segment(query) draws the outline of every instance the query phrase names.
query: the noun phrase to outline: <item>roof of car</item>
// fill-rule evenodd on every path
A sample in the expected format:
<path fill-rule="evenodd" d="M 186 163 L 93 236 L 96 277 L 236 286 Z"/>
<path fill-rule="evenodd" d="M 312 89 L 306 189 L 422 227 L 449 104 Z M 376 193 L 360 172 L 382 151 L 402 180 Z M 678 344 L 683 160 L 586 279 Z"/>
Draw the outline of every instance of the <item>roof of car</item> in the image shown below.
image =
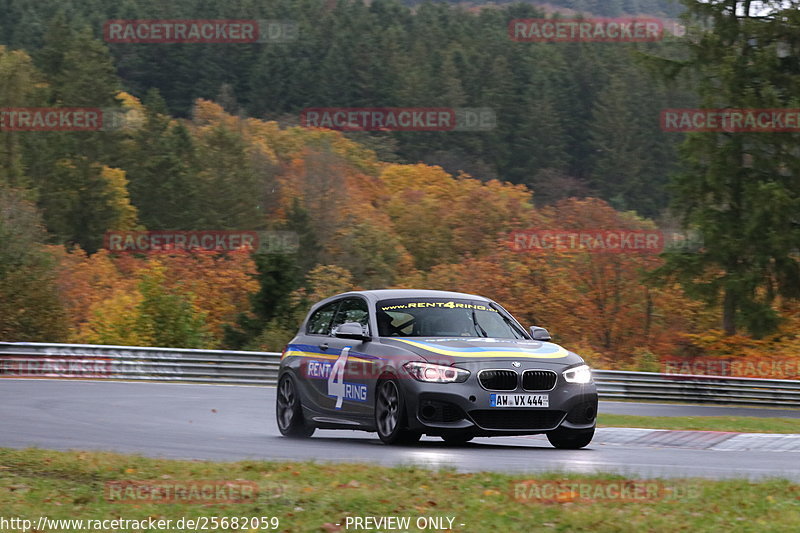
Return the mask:
<path fill-rule="evenodd" d="M 424 298 L 443 298 L 466 299 L 472 299 L 484 301 L 489 301 L 489 299 L 484 297 L 465 293 L 446 291 L 415 289 L 382 289 L 380 290 L 356 291 L 345 294 L 358 294 L 366 296 L 373 300 L 378 300 L 415 297 Z"/>

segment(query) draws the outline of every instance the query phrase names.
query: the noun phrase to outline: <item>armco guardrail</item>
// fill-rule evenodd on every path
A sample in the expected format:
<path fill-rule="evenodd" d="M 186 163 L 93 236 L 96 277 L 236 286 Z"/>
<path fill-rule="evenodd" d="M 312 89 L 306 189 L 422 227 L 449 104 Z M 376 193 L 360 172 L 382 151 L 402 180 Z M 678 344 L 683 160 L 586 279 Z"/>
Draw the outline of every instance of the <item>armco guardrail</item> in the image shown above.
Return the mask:
<path fill-rule="evenodd" d="M 0 342 L 0 377 L 14 377 L 18 376 L 133 380 L 268 385 L 276 383 L 280 354 L 256 352 L 118 346 Z"/>
<path fill-rule="evenodd" d="M 656 401 L 674 401 L 704 403 L 719 403 L 747 405 L 800 407 L 800 381 L 719 376 L 672 374 L 622 371 L 594 370 L 594 375 L 602 399 L 632 399 Z"/>
<path fill-rule="evenodd" d="M 0 377 L 17 377 L 21 375 L 40 377 L 133 380 L 262 385 L 276 384 L 280 353 L 89 345 L 0 342 Z M 602 399 L 619 399 L 800 407 L 800 381 L 687 375 L 621 371 L 595 370 L 594 375 Z"/>

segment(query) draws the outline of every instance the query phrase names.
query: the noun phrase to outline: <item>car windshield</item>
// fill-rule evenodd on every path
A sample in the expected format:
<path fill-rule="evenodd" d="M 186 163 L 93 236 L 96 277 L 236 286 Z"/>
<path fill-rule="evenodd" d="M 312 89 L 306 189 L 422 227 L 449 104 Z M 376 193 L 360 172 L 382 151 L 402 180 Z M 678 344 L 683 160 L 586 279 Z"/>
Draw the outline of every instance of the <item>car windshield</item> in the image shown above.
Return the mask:
<path fill-rule="evenodd" d="M 397 336 L 402 337 L 485 337 L 509 339 L 523 339 L 527 336 L 512 319 L 500 309 L 485 301 L 464 299 L 424 298 L 380 300 L 377 305 L 377 318 L 379 335 L 383 337 Z"/>

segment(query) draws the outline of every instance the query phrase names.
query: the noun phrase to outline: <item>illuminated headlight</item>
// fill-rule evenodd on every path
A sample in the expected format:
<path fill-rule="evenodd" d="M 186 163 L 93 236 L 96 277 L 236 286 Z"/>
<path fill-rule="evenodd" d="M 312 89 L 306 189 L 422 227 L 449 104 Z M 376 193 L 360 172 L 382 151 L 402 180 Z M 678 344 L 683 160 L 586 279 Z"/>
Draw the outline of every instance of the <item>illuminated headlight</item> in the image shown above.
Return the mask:
<path fill-rule="evenodd" d="M 449 366 L 439 365 L 420 362 L 407 362 L 404 366 L 407 372 L 414 378 L 422 382 L 439 383 L 460 383 L 466 381 L 470 374 L 470 372 L 466 370 Z"/>
<path fill-rule="evenodd" d="M 592 378 L 590 366 L 582 365 L 567 370 L 562 373 L 566 381 L 570 383 L 585 384 L 589 383 Z"/>

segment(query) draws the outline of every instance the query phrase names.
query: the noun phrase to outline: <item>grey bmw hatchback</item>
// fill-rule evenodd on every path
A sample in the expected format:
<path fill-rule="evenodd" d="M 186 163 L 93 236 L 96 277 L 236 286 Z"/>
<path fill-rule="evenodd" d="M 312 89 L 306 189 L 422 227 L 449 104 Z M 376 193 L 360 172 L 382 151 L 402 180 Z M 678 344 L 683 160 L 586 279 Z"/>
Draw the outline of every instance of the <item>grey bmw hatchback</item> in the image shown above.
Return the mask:
<path fill-rule="evenodd" d="M 376 290 L 343 293 L 315 304 L 290 343 L 285 348 L 281 357 L 276 405 L 277 424 L 283 436 L 310 437 L 317 428 L 374 431 L 385 444 L 414 443 L 424 434 L 440 437 L 450 444 L 464 443 L 475 437 L 544 434 L 555 448 L 576 449 L 589 445 L 595 431 L 598 397 L 590 369 L 581 357 L 552 342 L 546 329 L 534 326 L 527 330 L 498 303 L 483 297 L 462 293 L 425 290 Z"/>

